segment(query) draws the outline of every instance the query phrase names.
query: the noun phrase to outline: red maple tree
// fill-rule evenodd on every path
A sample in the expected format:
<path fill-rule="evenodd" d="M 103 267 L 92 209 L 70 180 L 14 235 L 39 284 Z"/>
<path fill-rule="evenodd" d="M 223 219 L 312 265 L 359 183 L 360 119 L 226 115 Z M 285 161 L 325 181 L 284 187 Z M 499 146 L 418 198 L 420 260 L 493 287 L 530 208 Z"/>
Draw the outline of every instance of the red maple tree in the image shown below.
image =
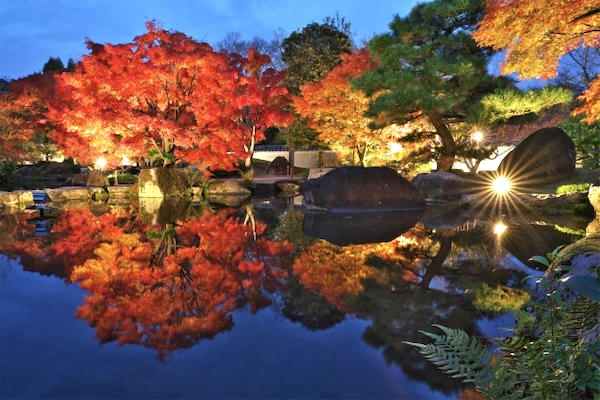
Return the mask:
<path fill-rule="evenodd" d="M 53 96 L 54 78 L 57 73 L 48 72 L 43 74 L 37 73 L 10 82 L 9 90 L 0 92 L 0 158 L 16 161 L 36 161 L 41 157 L 32 147 L 32 139 L 36 133 L 48 133 L 53 127 L 45 117 L 47 99 Z"/>
<path fill-rule="evenodd" d="M 286 77 L 286 71 L 278 71 L 273 68 L 266 68 L 271 62 L 270 57 L 257 52 L 254 48 L 250 48 L 246 57 L 234 53 L 230 54 L 234 66 L 238 72 L 238 88 L 236 102 L 239 113 L 237 118 L 240 134 L 246 143 L 245 148 L 246 153 L 245 166 L 250 167 L 255 144 L 265 139 L 264 130 L 270 127 L 286 127 L 293 121 L 293 113 L 288 106 L 291 102 L 287 89 L 283 84 Z"/>
<path fill-rule="evenodd" d="M 235 169 L 238 160 L 246 156 L 247 138 L 239 134 L 238 116 L 240 108 L 238 78 L 239 72 L 226 54 L 216 52 L 206 43 L 200 43 L 182 33 L 160 29 L 155 22 L 147 22 L 147 33 L 135 38 L 133 42 L 119 45 L 99 44 L 88 40 L 87 45 L 91 53 L 84 56 L 74 73 L 56 76 L 56 95 L 50 105 L 49 117 L 58 123 L 63 131 L 53 137 L 60 146 L 83 163 L 90 163 L 102 154 L 110 164 L 115 164 L 124 156 L 141 158 L 149 155 L 167 165 L 179 159 L 198 165 L 200 169 Z"/>

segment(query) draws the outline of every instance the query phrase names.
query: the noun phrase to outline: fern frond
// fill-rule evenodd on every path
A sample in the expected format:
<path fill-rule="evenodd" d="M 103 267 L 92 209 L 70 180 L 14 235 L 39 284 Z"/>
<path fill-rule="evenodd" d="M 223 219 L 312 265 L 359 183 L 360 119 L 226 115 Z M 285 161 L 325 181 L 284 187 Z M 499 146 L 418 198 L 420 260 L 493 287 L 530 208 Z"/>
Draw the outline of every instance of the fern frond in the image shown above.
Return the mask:
<path fill-rule="evenodd" d="M 473 383 L 478 390 L 487 394 L 496 393 L 503 395 L 512 392 L 517 382 L 517 377 L 510 374 L 505 364 L 492 359 L 486 346 L 476 338 L 472 338 L 464 331 L 439 325 L 433 325 L 445 333 L 441 335 L 422 331 L 421 332 L 435 341 L 429 345 L 405 341 L 403 343 L 416 347 L 424 357 L 435 365 L 442 371 L 453 378 L 461 378 L 466 383 Z"/>

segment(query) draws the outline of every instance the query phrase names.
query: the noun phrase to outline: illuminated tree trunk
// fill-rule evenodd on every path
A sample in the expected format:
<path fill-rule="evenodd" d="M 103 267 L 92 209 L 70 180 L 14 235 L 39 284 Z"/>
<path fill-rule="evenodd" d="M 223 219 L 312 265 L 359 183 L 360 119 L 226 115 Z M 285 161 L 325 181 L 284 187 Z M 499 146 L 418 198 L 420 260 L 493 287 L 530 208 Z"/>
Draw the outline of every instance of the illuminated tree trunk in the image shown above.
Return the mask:
<path fill-rule="evenodd" d="M 256 127 L 254 126 L 253 125 L 252 130 L 250 145 L 245 147 L 247 148 L 246 149 L 249 153 L 245 160 L 245 166 L 248 170 L 250 168 L 252 164 L 252 160 L 255 147 L 256 137 Z"/>
<path fill-rule="evenodd" d="M 442 171 L 450 171 L 454 163 L 456 154 L 456 143 L 447 125 L 439 114 L 434 110 L 429 110 L 427 113 L 429 120 L 436 130 L 436 134 L 440 137 L 442 144 L 440 154 L 437 160 L 437 170 Z"/>

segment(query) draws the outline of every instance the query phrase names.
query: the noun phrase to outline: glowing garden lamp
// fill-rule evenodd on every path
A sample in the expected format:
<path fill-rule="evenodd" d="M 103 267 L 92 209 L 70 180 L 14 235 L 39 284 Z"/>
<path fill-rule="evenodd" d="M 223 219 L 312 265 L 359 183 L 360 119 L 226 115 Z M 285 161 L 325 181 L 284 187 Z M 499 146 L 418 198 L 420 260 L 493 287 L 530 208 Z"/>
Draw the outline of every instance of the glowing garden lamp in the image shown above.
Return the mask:
<path fill-rule="evenodd" d="M 96 168 L 100 169 L 101 170 L 105 169 L 107 165 L 107 162 L 105 158 L 104 157 L 100 157 L 96 160 L 95 164 Z"/>
<path fill-rule="evenodd" d="M 477 130 L 477 131 L 474 132 L 471 137 L 474 142 L 480 143 L 483 141 L 484 137 L 484 135 L 482 131 Z"/>
<path fill-rule="evenodd" d="M 492 189 L 496 194 L 501 195 L 505 194 L 511 190 L 511 184 L 510 180 L 504 177 L 498 177 L 493 181 L 492 185 Z"/>

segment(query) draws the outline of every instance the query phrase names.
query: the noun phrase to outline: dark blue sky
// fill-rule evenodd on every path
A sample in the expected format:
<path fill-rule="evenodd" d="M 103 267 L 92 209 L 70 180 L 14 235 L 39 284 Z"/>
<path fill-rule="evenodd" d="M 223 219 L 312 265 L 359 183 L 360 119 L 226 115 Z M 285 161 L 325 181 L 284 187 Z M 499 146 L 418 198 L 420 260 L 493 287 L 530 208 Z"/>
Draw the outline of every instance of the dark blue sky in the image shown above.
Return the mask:
<path fill-rule="evenodd" d="M 243 39 L 249 40 L 256 36 L 270 40 L 274 31 L 281 27 L 287 35 L 313 22 L 322 22 L 325 17 L 334 17 L 336 12 L 350 22 L 357 42 L 371 38 L 374 34 L 386 32 L 395 13 L 405 17 L 416 3 L 426 1 L 408 0 L 0 0 L 0 78 L 16 79 L 40 71 L 49 57 L 60 57 L 65 64 L 69 58 L 78 60 L 82 54 L 88 54 L 84 43 L 86 38 L 98 43 L 130 43 L 134 37 L 145 32 L 145 22 L 154 19 L 160 21 L 165 29 L 180 31 L 197 40 L 214 44 L 223 39 L 228 32 L 241 32 Z"/>

